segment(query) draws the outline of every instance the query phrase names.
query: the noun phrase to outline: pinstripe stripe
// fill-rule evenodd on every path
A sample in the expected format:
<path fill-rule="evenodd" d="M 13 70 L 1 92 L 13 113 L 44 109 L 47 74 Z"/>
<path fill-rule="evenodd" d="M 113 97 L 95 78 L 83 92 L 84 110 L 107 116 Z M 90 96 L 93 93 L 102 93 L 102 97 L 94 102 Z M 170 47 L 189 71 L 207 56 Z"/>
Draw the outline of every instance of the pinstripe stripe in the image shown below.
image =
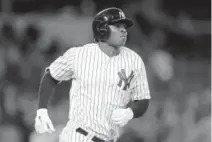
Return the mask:
<path fill-rule="evenodd" d="M 97 51 L 98 50 L 95 50 L 96 58 L 97 62 L 94 63 L 95 69 L 96 74 L 97 72 L 96 77 L 95 79 L 94 77 L 95 82 L 99 82 L 101 80 L 100 76 L 102 76 L 98 74 L 98 65 L 99 65 L 101 69 L 101 60 L 99 55 Z M 100 92 L 97 87 L 94 89 L 96 91 L 93 93 L 97 94 L 96 97 L 97 98 L 94 98 L 97 105 L 97 106 L 101 105 L 100 106 L 102 105 L 98 103 L 101 103 L 100 97 L 99 93 L 100 95 Z M 93 115 L 96 117 L 100 116 L 101 118 L 101 113 L 98 109 L 95 113 L 95 111 L 93 111 Z"/>
<path fill-rule="evenodd" d="M 77 78 L 73 81 L 72 86 L 78 86 L 79 90 L 70 89 L 70 100 L 69 121 L 79 126 L 98 137 L 107 140 L 112 138 L 116 136 L 118 132 L 118 127 L 113 123 L 111 119 L 112 111 L 116 109 L 125 107 L 130 99 L 139 99 L 150 98 L 148 85 L 145 68 L 144 64 L 142 60 L 136 53 L 131 50 L 127 48 L 123 47 L 119 55 L 113 57 L 109 57 L 102 52 L 99 48 L 97 44 L 88 44 L 81 47 L 75 47 L 70 49 L 60 57 L 51 64 L 49 68 L 51 73 L 54 78 L 60 81 L 67 80 L 71 78 Z M 88 138 L 83 135 L 77 134 L 74 132 L 73 128 L 68 125 L 66 125 L 68 131 L 69 129 L 70 133 L 64 132 L 60 136 L 67 140 L 59 142 L 84 142 L 82 141 L 88 142 Z M 121 70 L 125 71 L 121 74 L 126 74 L 125 78 L 129 77 L 131 72 L 134 71 L 134 75 L 129 86 L 126 91 L 123 90 L 117 85 L 120 79 L 118 74 Z"/>

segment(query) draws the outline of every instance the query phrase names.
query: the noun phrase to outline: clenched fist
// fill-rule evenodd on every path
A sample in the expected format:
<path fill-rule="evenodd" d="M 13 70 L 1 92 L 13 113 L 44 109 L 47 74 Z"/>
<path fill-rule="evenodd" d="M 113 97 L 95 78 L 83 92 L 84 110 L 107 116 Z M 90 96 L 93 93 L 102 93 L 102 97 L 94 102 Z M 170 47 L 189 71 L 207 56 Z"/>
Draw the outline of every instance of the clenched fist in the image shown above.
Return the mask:
<path fill-rule="evenodd" d="M 37 133 L 47 133 L 45 132 L 51 133 L 55 131 L 54 127 L 51 120 L 50 119 L 48 115 L 48 113 L 47 109 L 38 109 L 36 114 L 35 123 L 35 129 Z"/>
<path fill-rule="evenodd" d="M 114 123 L 122 127 L 128 123 L 133 117 L 133 110 L 132 112 L 131 108 L 126 108 L 128 109 L 117 109 L 113 111 L 112 115 L 112 119 Z"/>

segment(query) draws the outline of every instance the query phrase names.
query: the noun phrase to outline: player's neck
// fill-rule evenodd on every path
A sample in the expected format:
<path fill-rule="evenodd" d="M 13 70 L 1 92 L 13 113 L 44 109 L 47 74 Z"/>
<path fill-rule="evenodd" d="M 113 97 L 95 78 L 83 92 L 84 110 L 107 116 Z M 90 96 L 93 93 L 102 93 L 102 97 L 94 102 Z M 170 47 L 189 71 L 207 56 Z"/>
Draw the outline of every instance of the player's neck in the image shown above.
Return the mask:
<path fill-rule="evenodd" d="M 99 42 L 99 47 L 103 53 L 104 52 L 107 56 L 111 57 L 116 56 L 120 53 L 120 48 L 119 47 L 115 47 L 107 44 L 108 43 Z"/>

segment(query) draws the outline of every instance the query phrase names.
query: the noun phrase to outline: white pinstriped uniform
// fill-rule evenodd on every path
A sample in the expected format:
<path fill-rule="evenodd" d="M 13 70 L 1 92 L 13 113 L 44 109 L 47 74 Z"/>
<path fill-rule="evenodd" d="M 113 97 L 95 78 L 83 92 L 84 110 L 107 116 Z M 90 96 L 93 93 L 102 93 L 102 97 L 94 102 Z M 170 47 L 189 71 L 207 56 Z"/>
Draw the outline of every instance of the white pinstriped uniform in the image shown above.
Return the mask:
<path fill-rule="evenodd" d="M 114 109 L 121 108 L 125 108 L 129 101 L 131 100 L 150 99 L 150 96 L 146 73 L 144 64 L 141 58 L 133 51 L 125 47 L 120 47 L 120 52 L 117 56 L 111 57 L 107 56 L 99 47 L 97 43 L 90 43 L 80 47 L 73 47 L 68 50 L 61 56 L 54 61 L 49 67 L 50 72 L 54 79 L 61 81 L 73 78 L 72 89 L 70 89 L 70 100 L 69 121 L 60 136 L 60 142 L 89 142 L 89 135 L 87 136 L 75 132 L 76 127 L 81 127 L 87 131 L 92 135 L 94 135 L 106 141 L 117 137 L 119 127 L 112 123 L 111 116 Z M 124 90 L 124 85 L 127 84 L 127 80 L 123 80 L 124 76 L 129 81 L 128 86 L 126 85 Z M 117 73 L 122 71 L 122 73 Z M 130 79 L 130 74 L 132 75 Z"/>

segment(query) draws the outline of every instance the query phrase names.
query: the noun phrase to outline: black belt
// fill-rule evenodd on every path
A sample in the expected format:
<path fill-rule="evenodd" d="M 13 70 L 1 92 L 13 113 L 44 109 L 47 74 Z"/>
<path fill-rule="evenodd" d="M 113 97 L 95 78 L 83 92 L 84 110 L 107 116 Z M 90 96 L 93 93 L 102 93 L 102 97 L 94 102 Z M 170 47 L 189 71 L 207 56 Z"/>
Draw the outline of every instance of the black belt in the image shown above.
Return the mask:
<path fill-rule="evenodd" d="M 76 132 L 80 133 L 86 136 L 88 135 L 88 132 L 85 130 L 79 127 L 79 128 L 76 129 Z M 105 141 L 95 136 L 92 137 L 94 138 L 90 139 L 95 142 L 105 142 Z"/>

